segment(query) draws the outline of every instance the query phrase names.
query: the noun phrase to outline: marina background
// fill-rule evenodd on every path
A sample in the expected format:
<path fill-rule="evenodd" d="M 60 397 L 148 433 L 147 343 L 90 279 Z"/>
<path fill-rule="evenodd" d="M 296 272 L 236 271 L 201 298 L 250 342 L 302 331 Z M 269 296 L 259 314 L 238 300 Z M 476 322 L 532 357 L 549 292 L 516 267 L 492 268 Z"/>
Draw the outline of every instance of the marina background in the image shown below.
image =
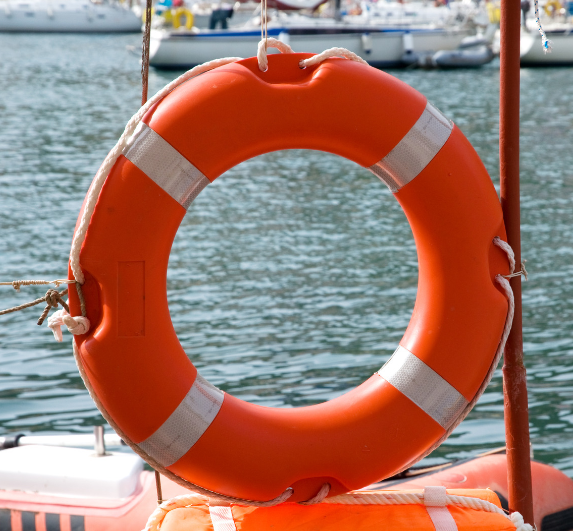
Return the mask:
<path fill-rule="evenodd" d="M 410 317 L 416 294 L 417 266 L 414 242 L 402 210 L 384 186 L 366 170 L 337 157 L 316 152 L 293 151 L 266 155 L 242 164 L 207 188 L 194 204 L 179 230 L 170 259 L 168 294 L 174 325 L 185 349 L 206 378 L 236 396 L 262 405 L 292 407 L 326 401 L 361 383 L 382 365 L 396 348 Z M 140 47 L 140 35 L 0 35 L 0 280 L 23 278 L 61 278 L 65 276 L 72 232 L 81 203 L 95 171 L 140 103 L 140 60 L 127 47 Z M 524 337 L 530 401 L 531 434 L 536 459 L 553 465 L 573 477 L 573 173 L 570 162 L 573 143 L 573 113 L 569 68 L 521 69 L 522 95 L 521 155 L 523 252 L 531 277 L 524 285 Z M 61 345 L 54 342 L 50 330 L 35 326 L 39 307 L 3 317 L 0 328 L 0 433 L 86 432 L 104 422 L 83 386 L 72 357 L 69 334 Z M 390 72 L 422 92 L 467 135 L 498 185 L 498 133 L 499 65 L 497 61 L 479 70 L 435 71 L 406 70 Z M 447 442 L 426 460 L 430 463 L 469 456 L 504 444 L 503 403 L 500 369 L 478 405 Z M 3 309 L 42 295 L 42 288 L 23 288 L 19 295 L 7 286 L 1 290 Z M 178 73 L 150 71 L 150 95 L 174 78 Z M 268 123 L 269 131 L 280 130 L 280 123 Z"/>

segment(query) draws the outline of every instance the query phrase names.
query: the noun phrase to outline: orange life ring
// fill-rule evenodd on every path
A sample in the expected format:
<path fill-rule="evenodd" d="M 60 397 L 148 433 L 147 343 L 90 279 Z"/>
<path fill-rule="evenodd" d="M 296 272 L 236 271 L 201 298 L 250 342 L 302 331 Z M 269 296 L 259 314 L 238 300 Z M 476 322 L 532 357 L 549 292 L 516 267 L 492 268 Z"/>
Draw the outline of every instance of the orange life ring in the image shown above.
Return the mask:
<path fill-rule="evenodd" d="M 182 84 L 148 112 L 133 142 L 115 164 L 102 189 L 90 223 L 80 257 L 86 280 L 83 288 L 92 329 L 84 336 L 75 336 L 76 355 L 84 379 L 109 423 L 149 462 L 180 482 L 188 481 L 215 492 L 251 500 L 270 500 L 292 486 L 292 501 L 308 500 L 327 482 L 331 485 L 330 496 L 361 487 L 390 475 L 416 460 L 441 438 L 477 392 L 490 367 L 501 336 L 508 306 L 494 281 L 495 274 L 508 272 L 506 255 L 491 242 L 495 236 L 506 237 L 498 196 L 482 162 L 463 134 L 414 89 L 382 71 L 342 59 L 332 59 L 302 70 L 297 63 L 313 54 L 269 55 L 269 71 L 260 72 L 255 57 L 214 69 Z M 200 376 L 182 348 L 171 323 L 166 294 L 166 275 L 171 244 L 187 208 L 204 187 L 234 165 L 266 152 L 297 148 L 330 151 L 368 168 L 390 187 L 407 215 L 416 241 L 419 263 L 419 288 L 412 318 L 399 347 L 389 363 L 356 389 L 324 404 L 292 409 L 269 408 L 246 403 L 213 387 Z M 72 312 L 79 313 L 78 296 L 70 294 Z M 280 124 L 280 133 L 273 132 L 269 124 Z"/>

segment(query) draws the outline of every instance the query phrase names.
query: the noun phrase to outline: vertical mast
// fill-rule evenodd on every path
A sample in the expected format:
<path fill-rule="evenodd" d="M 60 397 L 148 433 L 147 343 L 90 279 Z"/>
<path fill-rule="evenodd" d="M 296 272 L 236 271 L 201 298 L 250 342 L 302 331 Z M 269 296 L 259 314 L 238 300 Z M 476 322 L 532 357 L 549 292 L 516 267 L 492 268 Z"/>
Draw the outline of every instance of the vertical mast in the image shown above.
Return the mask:
<path fill-rule="evenodd" d="M 500 43 L 500 169 L 501 201 L 508 238 L 508 242 L 514 250 L 517 269 L 521 263 L 520 211 L 519 160 L 520 61 L 520 47 L 521 17 L 520 0 L 501 0 Z M 510 279 L 515 298 L 515 315 L 511 332 L 505 347 L 503 372 L 504 394 L 504 407 L 508 472 L 509 509 L 522 514 L 526 523 L 533 524 L 533 515 L 530 456 L 530 446 L 526 373 L 523 361 L 522 311 L 521 275 Z"/>

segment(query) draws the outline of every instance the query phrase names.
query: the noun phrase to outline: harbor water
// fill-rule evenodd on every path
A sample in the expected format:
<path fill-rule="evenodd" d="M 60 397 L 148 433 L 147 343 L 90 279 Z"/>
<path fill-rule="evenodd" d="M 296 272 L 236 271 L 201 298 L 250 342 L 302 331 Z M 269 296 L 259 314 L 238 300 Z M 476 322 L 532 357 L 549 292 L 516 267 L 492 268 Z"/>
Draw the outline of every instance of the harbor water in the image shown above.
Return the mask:
<path fill-rule="evenodd" d="M 405 216 L 387 188 L 366 170 L 336 156 L 308 150 L 271 153 L 243 163 L 205 189 L 185 217 L 172 249 L 168 279 L 168 296 L 173 322 L 186 352 L 206 378 L 237 397 L 265 406 L 294 407 L 318 403 L 346 392 L 371 376 L 393 353 L 408 324 L 416 296 L 417 264 L 415 245 Z M 0 35 L 0 282 L 23 278 L 48 279 L 65 277 L 71 237 L 80 206 L 93 175 L 140 103 L 139 52 L 140 36 Z M 573 102 L 570 69 L 523 69 L 521 142 L 523 249 L 531 279 L 524 284 L 524 337 L 529 390 L 532 442 L 536 459 L 554 465 L 573 478 Z M 63 343 L 55 343 L 49 328 L 35 325 L 43 306 L 0 317 L 0 433 L 82 433 L 104 422 L 82 384 L 72 356 L 70 335 L 65 332 Z M 420 91 L 463 130 L 483 160 L 497 188 L 499 176 L 498 135 L 499 63 L 477 70 L 439 71 L 398 70 L 391 73 Z M 499 369 L 478 405 L 447 441 L 426 460 L 430 463 L 471 456 L 504 445 L 502 377 Z M 18 293 L 8 286 L 0 288 L 0 307 L 7 308 L 42 296 L 46 288 L 26 287 Z M 176 73 L 150 72 L 150 94 L 175 77 Z M 280 134 L 280 123 L 267 123 L 269 133 Z"/>

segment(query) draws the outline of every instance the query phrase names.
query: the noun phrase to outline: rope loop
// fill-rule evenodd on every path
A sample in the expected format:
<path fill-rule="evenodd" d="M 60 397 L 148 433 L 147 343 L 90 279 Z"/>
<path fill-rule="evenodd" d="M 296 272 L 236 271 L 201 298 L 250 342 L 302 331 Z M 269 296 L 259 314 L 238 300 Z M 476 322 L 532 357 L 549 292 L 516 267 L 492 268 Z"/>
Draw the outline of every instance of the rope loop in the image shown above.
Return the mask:
<path fill-rule="evenodd" d="M 321 503 L 328 495 L 332 486 L 328 483 L 324 483 L 321 488 L 316 495 L 311 498 L 307 500 L 302 502 L 297 502 L 301 505 L 313 505 Z"/>
<path fill-rule="evenodd" d="M 268 48 L 274 48 L 278 49 L 282 53 L 293 53 L 293 49 L 287 44 L 277 39 L 273 38 L 267 38 L 261 40 L 258 45 L 257 56 L 259 68 L 262 72 L 266 72 L 268 69 L 268 61 L 267 52 Z"/>
<path fill-rule="evenodd" d="M 337 57 L 342 58 L 363 64 L 368 66 L 368 63 L 358 55 L 344 48 L 335 47 L 326 50 L 319 54 L 307 59 L 300 61 L 299 65 L 301 69 L 310 66 L 321 63 L 322 62 L 329 58 Z"/>
<path fill-rule="evenodd" d="M 501 237 L 496 236 L 493 240 L 494 245 L 502 249 L 507 255 L 510 267 L 510 275 L 500 275 L 507 279 L 523 275 L 526 282 L 528 279 L 528 273 L 525 267 L 526 260 L 523 260 L 520 265 L 521 265 L 521 269 L 515 273 L 515 264 L 516 266 L 515 258 L 513 250 L 509 244 L 500 238 Z"/>

